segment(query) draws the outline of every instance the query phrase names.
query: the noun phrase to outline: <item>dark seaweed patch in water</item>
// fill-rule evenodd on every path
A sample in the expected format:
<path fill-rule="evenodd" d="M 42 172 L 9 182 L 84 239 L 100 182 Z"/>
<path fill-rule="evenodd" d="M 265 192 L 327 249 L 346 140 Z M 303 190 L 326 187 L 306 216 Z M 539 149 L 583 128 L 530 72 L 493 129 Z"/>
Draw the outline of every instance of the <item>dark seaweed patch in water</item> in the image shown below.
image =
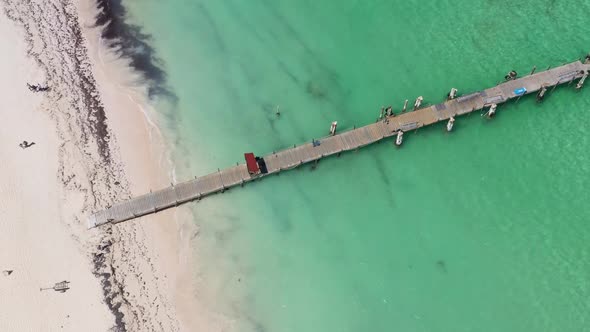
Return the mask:
<path fill-rule="evenodd" d="M 278 63 L 278 64 L 280 68 L 295 84 L 299 84 L 300 82 L 299 78 L 292 72 L 284 62 L 279 60 Z"/>
<path fill-rule="evenodd" d="M 390 207 L 394 207 L 395 205 L 392 181 L 390 180 L 388 170 L 384 162 L 381 157 L 375 155 L 374 159 L 376 164 L 376 169 L 379 174 L 379 178 L 382 182 L 384 186 L 387 193 L 385 197 L 389 203 Z"/>
<path fill-rule="evenodd" d="M 96 0 L 99 13 L 96 17 L 96 26 L 103 26 L 102 37 L 109 40 L 110 44 L 121 56 L 130 60 L 132 68 L 143 74 L 148 82 L 148 93 L 151 98 L 157 95 L 164 96 L 175 102 L 178 98 L 167 86 L 166 82 L 167 78 L 165 72 L 162 68 L 162 62 L 155 54 L 155 50 L 149 43 L 152 39 L 151 35 L 144 33 L 141 27 L 126 22 L 127 12 L 126 8 L 122 5 L 122 0 Z"/>
<path fill-rule="evenodd" d="M 323 99 L 327 98 L 327 92 L 324 88 L 323 86 L 316 82 L 312 81 L 308 81 L 307 86 L 307 93 L 309 94 L 316 99 Z"/>
<path fill-rule="evenodd" d="M 251 328 L 256 332 L 267 332 L 268 330 L 261 322 L 248 315 L 245 316 L 245 317 L 247 321 L 251 324 Z"/>
<path fill-rule="evenodd" d="M 201 3 L 199 2 L 198 7 L 203 17 L 211 29 L 211 33 L 219 50 L 223 51 L 227 50 L 219 28 L 216 22 L 213 18 L 208 9 Z"/>

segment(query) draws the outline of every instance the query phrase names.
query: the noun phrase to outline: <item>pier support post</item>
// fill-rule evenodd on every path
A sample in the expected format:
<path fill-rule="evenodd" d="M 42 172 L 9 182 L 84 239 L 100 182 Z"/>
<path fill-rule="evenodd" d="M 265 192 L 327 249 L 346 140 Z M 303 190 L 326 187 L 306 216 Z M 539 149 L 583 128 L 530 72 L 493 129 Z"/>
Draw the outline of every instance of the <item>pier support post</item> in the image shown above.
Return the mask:
<path fill-rule="evenodd" d="M 578 90 L 582 88 L 586 79 L 588 76 L 590 71 L 586 71 L 582 77 L 578 82 L 576 86 L 577 91 Z"/>
<path fill-rule="evenodd" d="M 533 75 L 535 73 L 537 66 L 536 68 L 536 64 L 532 69 L 532 70 L 530 74 L 531 75 Z"/>
<path fill-rule="evenodd" d="M 494 117 L 496 112 L 497 104 L 491 104 L 490 108 L 489 109 L 485 114 L 486 117 L 488 118 L 492 118 Z"/>
<path fill-rule="evenodd" d="M 395 145 L 399 147 L 400 146 L 403 144 L 403 131 L 398 129 L 395 144 Z"/>
<path fill-rule="evenodd" d="M 537 101 L 539 102 L 544 100 L 545 94 L 547 90 L 547 88 L 546 86 L 542 86 L 537 95 Z"/>
<path fill-rule="evenodd" d="M 330 128 L 330 135 L 333 136 L 336 134 L 337 122 L 338 121 L 333 121 Z"/>
<path fill-rule="evenodd" d="M 568 82 L 568 86 L 572 86 L 571 85 L 574 81 L 575 80 L 575 76 L 573 76 L 571 80 Z"/>
<path fill-rule="evenodd" d="M 449 120 L 446 126 L 447 132 L 451 132 L 453 129 L 454 124 L 455 120 L 453 116 L 452 115 L 449 119 Z"/>
<path fill-rule="evenodd" d="M 414 106 L 414 111 L 416 111 L 421 105 L 423 101 L 423 97 L 421 96 L 419 96 L 416 100 Z"/>
<path fill-rule="evenodd" d="M 552 92 L 554 91 L 561 82 L 561 80 L 558 80 L 553 87 L 551 91 Z"/>
<path fill-rule="evenodd" d="M 457 94 L 458 90 L 456 88 L 452 88 L 448 94 L 447 99 L 447 100 L 451 100 L 455 98 Z"/>

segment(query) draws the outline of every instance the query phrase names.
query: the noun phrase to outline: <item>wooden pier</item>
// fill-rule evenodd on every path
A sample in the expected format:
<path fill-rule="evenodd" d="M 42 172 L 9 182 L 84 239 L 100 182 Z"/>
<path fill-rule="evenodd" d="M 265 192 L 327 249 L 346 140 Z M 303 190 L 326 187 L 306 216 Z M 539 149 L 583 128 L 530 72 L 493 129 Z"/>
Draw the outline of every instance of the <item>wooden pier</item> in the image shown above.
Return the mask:
<path fill-rule="evenodd" d="M 386 117 L 382 120 L 372 124 L 316 140 L 312 142 L 277 152 L 263 157 L 269 173 L 251 176 L 245 163 L 216 172 L 118 203 L 102 211 L 97 212 L 88 218 L 88 227 L 90 228 L 109 223 L 116 223 L 150 214 L 210 195 L 236 186 L 240 186 L 259 178 L 286 170 L 330 156 L 357 149 L 396 135 L 398 131 L 409 131 L 482 109 L 493 104 L 499 104 L 522 96 L 515 93 L 516 89 L 525 88 L 528 95 L 545 88 L 553 87 L 582 78 L 590 69 L 590 63 L 577 61 L 520 78 L 504 82 L 488 89 L 467 94 L 442 103 L 421 108 L 417 110 Z"/>

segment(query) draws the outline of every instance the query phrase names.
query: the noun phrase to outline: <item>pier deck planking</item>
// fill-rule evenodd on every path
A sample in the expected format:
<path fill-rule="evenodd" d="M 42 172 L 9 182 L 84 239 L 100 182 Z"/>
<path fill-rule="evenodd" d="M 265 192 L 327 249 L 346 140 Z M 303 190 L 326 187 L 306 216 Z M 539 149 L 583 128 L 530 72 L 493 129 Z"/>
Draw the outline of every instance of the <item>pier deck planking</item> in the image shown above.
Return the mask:
<path fill-rule="evenodd" d="M 551 88 L 558 85 L 571 82 L 582 77 L 584 71 L 590 71 L 590 65 L 577 61 L 565 65 L 499 84 L 486 90 L 474 92 L 436 105 L 426 106 L 415 111 L 411 111 L 396 115 L 366 126 L 357 128 L 317 140 L 319 144 L 307 143 L 270 154 L 264 157 L 268 170 L 268 174 L 251 177 L 245 164 L 241 164 L 140 196 L 116 204 L 92 215 L 88 219 L 89 228 L 109 223 L 116 223 L 150 214 L 219 192 L 283 170 L 288 170 L 320 159 L 347 151 L 354 150 L 396 135 L 398 130 L 410 131 L 461 115 L 480 110 L 493 103 L 500 104 L 512 99 L 519 98 L 513 90 L 524 87 L 528 94 L 535 93 L 544 86 Z"/>

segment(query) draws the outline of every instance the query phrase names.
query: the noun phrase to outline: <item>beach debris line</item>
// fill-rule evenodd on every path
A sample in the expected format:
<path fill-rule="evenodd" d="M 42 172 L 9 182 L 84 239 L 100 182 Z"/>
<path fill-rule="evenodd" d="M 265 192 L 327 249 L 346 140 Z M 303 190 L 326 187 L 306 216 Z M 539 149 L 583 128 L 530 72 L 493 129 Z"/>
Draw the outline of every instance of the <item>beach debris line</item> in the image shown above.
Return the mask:
<path fill-rule="evenodd" d="M 51 290 L 55 290 L 55 291 L 63 293 L 70 289 L 69 284 L 71 283 L 68 281 L 60 281 L 62 282 L 55 283 L 54 287 L 40 288 L 40 291 Z"/>
<path fill-rule="evenodd" d="M 29 148 L 30 147 L 36 144 L 35 142 L 29 142 L 25 140 L 23 142 L 18 145 L 23 149 Z"/>
<path fill-rule="evenodd" d="M 30 91 L 35 92 L 44 92 L 49 90 L 50 88 L 47 86 L 36 85 L 32 85 L 28 83 L 27 82 L 27 86 Z"/>

